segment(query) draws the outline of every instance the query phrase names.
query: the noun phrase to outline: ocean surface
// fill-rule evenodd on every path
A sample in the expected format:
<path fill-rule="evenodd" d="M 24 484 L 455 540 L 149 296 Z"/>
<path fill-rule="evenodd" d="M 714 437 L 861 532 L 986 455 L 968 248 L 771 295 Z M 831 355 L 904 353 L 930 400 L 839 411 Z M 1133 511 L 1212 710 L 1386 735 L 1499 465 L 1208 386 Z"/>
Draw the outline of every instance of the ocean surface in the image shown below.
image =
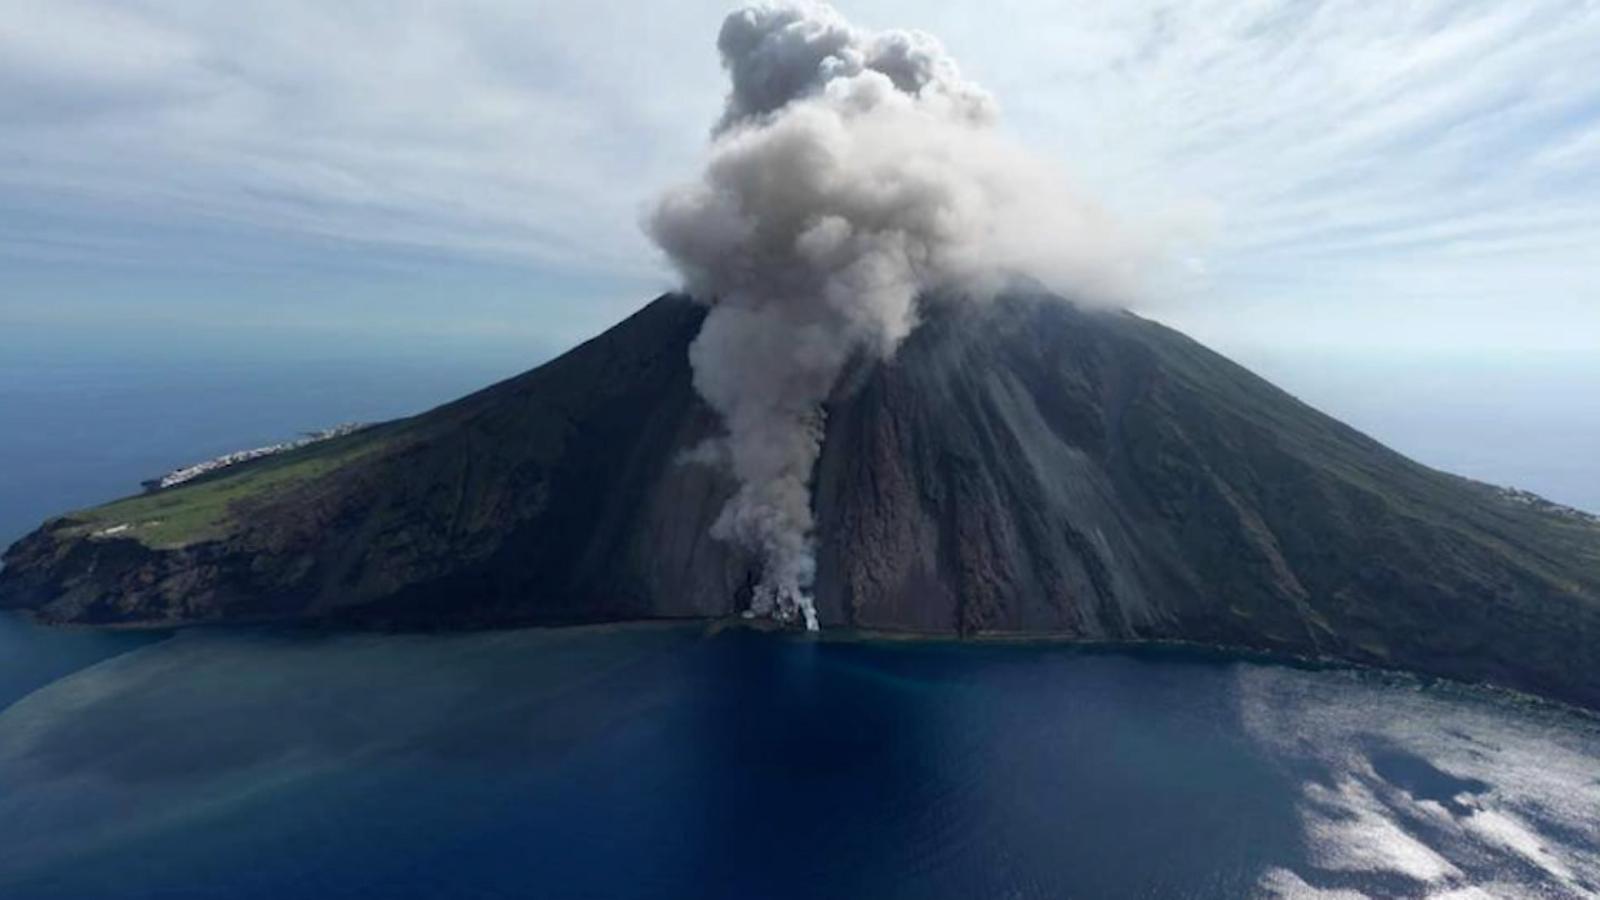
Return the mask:
<path fill-rule="evenodd" d="M 1309 670 L 1177 651 L 1093 652 L 1061 646 L 862 642 L 674 624 L 405 637 L 220 630 L 137 636 L 39 630 L 0 620 L 0 647 L 31 647 L 20 668 L 8 652 L 0 669 L 0 859 L 0 898 L 129 898 L 907 898 L 1586 897 L 1600 892 L 1600 722 L 1561 709 L 1464 688 L 1346 670 Z"/>

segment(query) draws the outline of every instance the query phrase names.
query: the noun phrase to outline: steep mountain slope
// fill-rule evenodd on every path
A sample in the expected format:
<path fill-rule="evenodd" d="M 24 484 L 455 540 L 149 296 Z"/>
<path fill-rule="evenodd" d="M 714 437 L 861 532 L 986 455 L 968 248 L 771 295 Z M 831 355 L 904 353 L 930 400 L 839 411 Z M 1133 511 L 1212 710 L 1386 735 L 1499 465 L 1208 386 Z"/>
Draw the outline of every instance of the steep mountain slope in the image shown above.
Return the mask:
<path fill-rule="evenodd" d="M 1323 655 L 1499 683 L 1600 707 L 1600 527 L 1413 463 L 1171 330 L 1126 314 L 1088 312 L 1048 298 L 1014 296 L 987 307 L 930 305 L 927 320 L 890 363 L 859 366 L 834 392 L 815 486 L 820 548 L 816 602 L 823 624 L 938 634 L 1049 633 L 1089 639 L 1186 639 Z M 239 467 L 179 487 L 56 519 L 9 550 L 0 580 L 0 604 L 30 609 L 49 622 L 116 623 L 317 619 L 368 625 L 438 627 L 733 614 L 743 607 L 756 574 L 752 560 L 707 534 L 732 485 L 725 475 L 682 457 L 718 426 L 694 392 L 686 352 L 704 312 L 681 297 L 662 297 L 619 326 L 552 363 L 427 414 Z"/>

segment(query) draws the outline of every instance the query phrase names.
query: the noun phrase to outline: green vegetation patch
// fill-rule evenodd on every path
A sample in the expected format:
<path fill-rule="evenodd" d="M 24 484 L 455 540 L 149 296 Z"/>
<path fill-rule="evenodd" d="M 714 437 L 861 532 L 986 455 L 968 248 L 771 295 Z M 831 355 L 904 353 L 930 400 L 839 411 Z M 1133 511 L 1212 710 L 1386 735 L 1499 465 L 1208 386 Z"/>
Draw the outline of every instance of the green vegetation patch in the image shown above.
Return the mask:
<path fill-rule="evenodd" d="M 155 549 L 169 549 L 226 536 L 238 527 L 233 508 L 239 500 L 260 500 L 323 476 L 391 445 L 391 429 L 380 426 L 342 437 L 228 467 L 177 486 L 131 497 L 68 515 L 72 522 L 68 533 L 106 538 L 134 538 Z"/>

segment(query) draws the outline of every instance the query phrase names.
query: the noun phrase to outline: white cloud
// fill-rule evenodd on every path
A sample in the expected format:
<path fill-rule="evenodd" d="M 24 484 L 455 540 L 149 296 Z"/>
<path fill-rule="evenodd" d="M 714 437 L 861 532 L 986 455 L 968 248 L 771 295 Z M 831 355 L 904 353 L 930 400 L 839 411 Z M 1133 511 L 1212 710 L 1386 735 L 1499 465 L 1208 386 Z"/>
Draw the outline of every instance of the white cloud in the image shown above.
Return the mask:
<path fill-rule="evenodd" d="M 1335 324 L 1317 339 L 1359 342 L 1375 331 L 1409 339 L 1491 346 L 1511 316 L 1518 341 L 1600 343 L 1600 140 L 1600 81 L 1592 77 L 1600 8 L 1593 0 L 1420 0 L 1404 3 L 1201 0 L 1182 2 L 995 0 L 982 4 L 863 0 L 841 9 L 868 27 L 920 27 L 939 35 L 970 76 L 997 96 L 1006 126 L 1065 165 L 1091 194 L 1129 215 L 1198 236 L 1184 251 L 1192 277 L 1168 316 L 1225 343 L 1234 328 L 1296 341 L 1306 315 Z M 664 273 L 636 226 L 642 203 L 691 171 L 724 89 L 712 45 L 724 3 L 647 4 L 602 0 L 577 5 L 490 0 L 463 3 L 149 0 L 0 0 L 0 255 L 70 257 L 73 238 L 17 238 L 4 219 L 6 207 L 68 204 L 85 221 L 112 207 L 122 216 L 240 224 L 290 234 L 587 272 Z M 133 252 L 182 256 L 185 248 L 143 242 Z M 91 260 L 109 238 L 84 235 L 81 256 Z"/>
<path fill-rule="evenodd" d="M 125 3 L 49 0 L 0 4 L 0 106 L 9 122 L 0 135 L 0 191 L 97 202 L 334 238 L 514 259 L 558 267 L 637 270 L 649 267 L 649 253 L 636 228 L 637 208 L 649 189 L 686 165 L 717 99 L 714 87 L 690 92 L 679 88 L 717 75 L 706 35 L 699 53 L 647 53 L 617 35 L 650 27 L 652 15 L 617 8 L 592 14 L 508 2 L 443 5 L 419 3 Z M 663 143 L 678 120 L 697 123 Z"/>

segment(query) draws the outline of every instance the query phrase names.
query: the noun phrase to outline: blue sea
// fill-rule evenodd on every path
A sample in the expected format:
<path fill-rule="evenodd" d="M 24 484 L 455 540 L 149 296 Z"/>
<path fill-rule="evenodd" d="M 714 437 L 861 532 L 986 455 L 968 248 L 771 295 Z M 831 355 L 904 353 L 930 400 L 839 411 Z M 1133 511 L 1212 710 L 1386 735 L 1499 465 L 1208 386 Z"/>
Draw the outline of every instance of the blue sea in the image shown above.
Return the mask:
<path fill-rule="evenodd" d="M 677 624 L 436 635 L 385 635 L 210 629 L 157 633 L 45 629 L 0 616 L 0 898 L 11 900 L 126 898 L 1109 898 L 1600 897 L 1600 726 L 1593 717 L 1511 696 L 1383 673 L 1303 668 L 1192 650 L 1109 651 L 1055 645 L 883 642 Z M 117 496 L 167 468 L 321 426 L 415 412 L 520 368 L 513 359 L 447 367 L 425 356 L 358 360 L 309 353 L 293 365 L 264 365 L 245 351 L 148 361 L 96 351 L 0 360 L 0 542 L 16 538 L 48 514 Z"/>
<path fill-rule="evenodd" d="M 295 898 L 903 898 L 1586 897 L 1600 888 L 1600 724 L 1581 715 L 1524 701 L 1380 674 L 1304 669 L 1184 652 L 1108 653 L 1062 647 L 864 642 L 671 625 L 417 636 L 208 631 L 143 637 L 38 631 L 8 621 L 0 641 L 68 664 L 7 666 L 0 687 L 12 702 L 0 715 L 0 895 L 9 900 L 202 897 Z"/>

